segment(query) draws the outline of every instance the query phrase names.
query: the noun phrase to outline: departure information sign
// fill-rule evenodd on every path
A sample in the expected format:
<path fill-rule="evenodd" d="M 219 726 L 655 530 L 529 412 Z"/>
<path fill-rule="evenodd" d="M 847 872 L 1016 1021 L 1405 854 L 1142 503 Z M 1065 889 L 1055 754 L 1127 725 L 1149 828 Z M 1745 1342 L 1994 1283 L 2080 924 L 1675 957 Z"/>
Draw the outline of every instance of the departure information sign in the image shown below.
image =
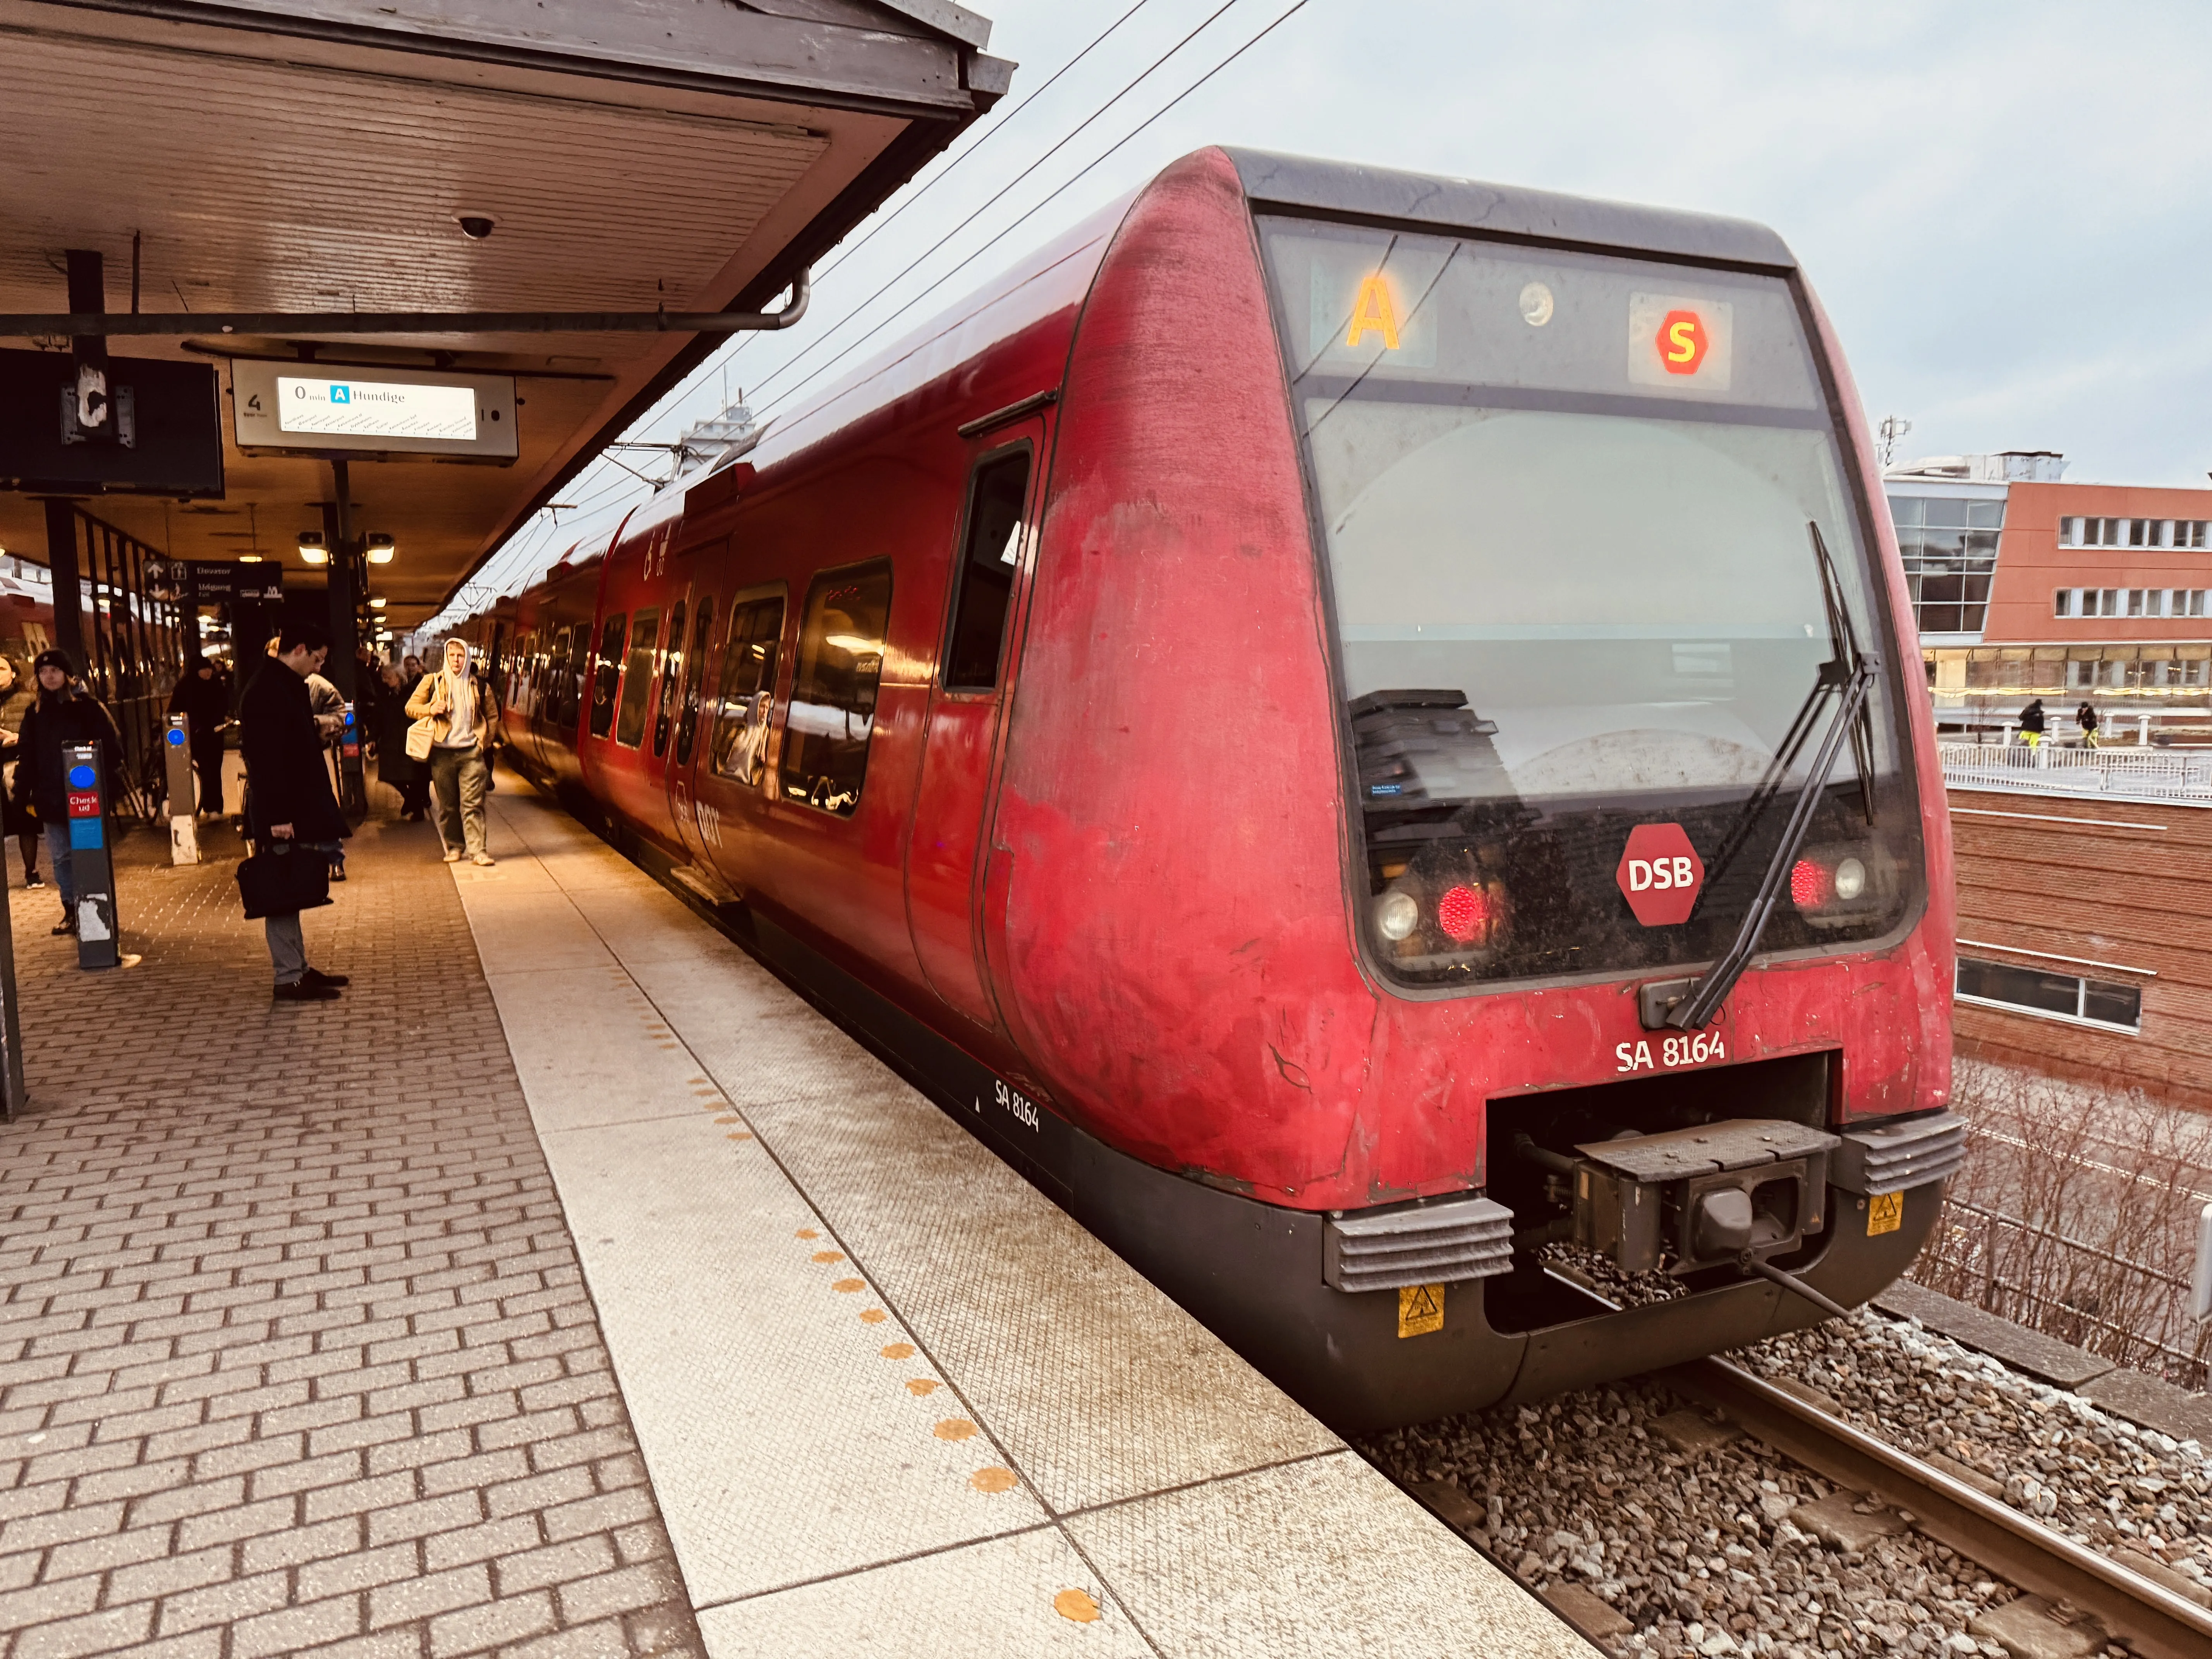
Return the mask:
<path fill-rule="evenodd" d="M 280 374 L 276 376 L 276 419 L 283 432 L 388 438 L 415 437 L 457 441 L 472 441 L 477 436 L 477 400 L 471 387 L 331 380 Z"/>
<path fill-rule="evenodd" d="M 505 465 L 518 459 L 517 403 L 513 376 L 423 368 L 316 365 L 235 358 L 231 364 L 232 410 L 238 447 L 246 453 L 294 452 L 392 459 L 413 454 Z"/>

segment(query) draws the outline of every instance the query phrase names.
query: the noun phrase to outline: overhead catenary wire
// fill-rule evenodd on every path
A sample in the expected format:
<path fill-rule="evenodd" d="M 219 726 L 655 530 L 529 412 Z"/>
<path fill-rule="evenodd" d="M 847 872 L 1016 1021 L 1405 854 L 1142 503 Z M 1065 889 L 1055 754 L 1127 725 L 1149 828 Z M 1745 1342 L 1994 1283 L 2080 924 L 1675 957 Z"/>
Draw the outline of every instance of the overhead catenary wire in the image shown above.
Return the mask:
<path fill-rule="evenodd" d="M 959 222 L 849 313 L 765 377 L 755 391 L 759 392 L 829 341 L 837 331 L 999 203 L 1011 191 L 1137 88 L 1237 3 L 1238 0 L 1223 0 L 1223 3 L 998 190 L 991 198 Z M 914 303 L 909 300 L 901 311 Z"/>
<path fill-rule="evenodd" d="M 1256 46 L 1311 2 L 1295 0 L 1282 13 L 1192 84 L 1068 179 L 857 338 L 764 406 L 764 410 L 775 408 L 866 343 L 1022 225 Z"/>

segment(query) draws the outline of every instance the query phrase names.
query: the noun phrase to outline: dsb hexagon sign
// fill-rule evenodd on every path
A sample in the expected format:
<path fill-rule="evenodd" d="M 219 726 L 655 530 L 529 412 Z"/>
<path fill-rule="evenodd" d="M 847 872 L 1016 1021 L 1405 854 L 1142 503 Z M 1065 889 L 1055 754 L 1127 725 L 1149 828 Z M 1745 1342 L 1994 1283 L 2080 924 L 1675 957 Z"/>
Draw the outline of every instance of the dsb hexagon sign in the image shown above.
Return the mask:
<path fill-rule="evenodd" d="M 1639 922 L 1646 927 L 1684 924 L 1689 918 L 1705 878 L 1705 868 L 1685 830 L 1676 823 L 1638 825 L 1629 833 L 1616 874 L 1617 884 Z"/>

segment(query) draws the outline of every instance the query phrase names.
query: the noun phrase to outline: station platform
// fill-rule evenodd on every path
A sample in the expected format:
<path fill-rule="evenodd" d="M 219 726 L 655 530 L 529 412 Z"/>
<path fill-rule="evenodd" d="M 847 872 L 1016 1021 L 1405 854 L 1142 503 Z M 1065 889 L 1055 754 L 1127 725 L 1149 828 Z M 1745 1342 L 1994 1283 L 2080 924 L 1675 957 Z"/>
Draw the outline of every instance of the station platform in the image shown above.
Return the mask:
<path fill-rule="evenodd" d="M 306 926 L 316 964 L 356 978 L 338 1004 L 271 1007 L 258 927 L 238 919 L 228 848 L 183 871 L 124 851 L 123 926 L 137 968 L 79 975 L 69 940 L 48 940 L 50 896 L 13 890 L 33 1109 L 0 1136 L 0 1629 L 5 1657 L 131 1649 L 184 1653 L 699 1652 L 715 1656 L 1589 1655 L 1591 1648 L 725 936 L 562 811 L 505 775 L 492 801 L 494 866 L 442 866 L 428 830 L 374 818 L 353 844 L 350 879 Z"/>

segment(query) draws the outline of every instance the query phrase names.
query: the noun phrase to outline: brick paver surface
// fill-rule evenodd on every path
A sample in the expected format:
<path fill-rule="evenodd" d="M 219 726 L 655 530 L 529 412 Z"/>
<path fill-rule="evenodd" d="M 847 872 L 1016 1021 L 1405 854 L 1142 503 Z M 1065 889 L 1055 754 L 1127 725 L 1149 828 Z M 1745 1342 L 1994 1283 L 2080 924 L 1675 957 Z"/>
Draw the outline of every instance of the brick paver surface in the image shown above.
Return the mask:
<path fill-rule="evenodd" d="M 240 1659 L 262 1655 L 673 1654 L 702 1650 L 458 897 L 428 829 L 376 818 L 351 842 L 350 879 L 306 923 L 312 961 L 356 981 L 338 1004 L 272 1006 L 260 927 L 238 914 L 234 836 L 212 834 L 207 865 L 170 868 L 165 844 L 140 831 L 120 849 L 124 945 L 143 961 L 106 975 L 79 972 L 71 940 L 51 939 L 52 891 L 11 891 L 31 1108 L 0 1139 L 0 1659 L 126 1651 Z"/>

